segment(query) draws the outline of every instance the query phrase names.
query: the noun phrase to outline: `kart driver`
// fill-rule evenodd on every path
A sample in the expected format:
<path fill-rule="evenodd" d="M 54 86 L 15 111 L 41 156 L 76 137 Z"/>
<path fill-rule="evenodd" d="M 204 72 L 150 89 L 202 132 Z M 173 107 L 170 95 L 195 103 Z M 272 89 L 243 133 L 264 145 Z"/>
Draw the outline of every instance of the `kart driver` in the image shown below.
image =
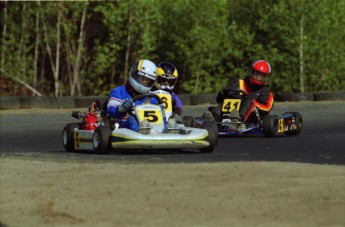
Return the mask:
<path fill-rule="evenodd" d="M 222 103 L 225 98 L 232 98 L 237 97 L 242 99 L 242 103 L 239 111 L 239 115 L 240 121 L 251 123 L 257 123 L 260 118 L 262 118 L 269 113 L 273 106 L 274 100 L 273 95 L 269 88 L 266 84 L 268 78 L 271 72 L 271 66 L 267 61 L 263 60 L 256 60 L 251 64 L 246 76 L 245 79 L 232 79 L 222 90 L 218 92 L 216 99 L 218 106 L 209 108 L 210 111 L 217 122 L 221 121 L 221 107 Z M 245 91 L 246 95 L 240 96 L 240 92 L 233 90 L 236 89 L 240 89 Z"/>
<path fill-rule="evenodd" d="M 173 92 L 173 88 L 174 88 L 177 82 L 178 78 L 178 72 L 175 66 L 172 64 L 168 62 L 162 62 L 157 65 L 157 78 L 154 84 L 155 85 L 152 90 L 163 90 L 170 93 L 170 94 L 172 98 L 172 109 L 174 116 L 175 114 L 181 116 L 183 106 L 181 100 L 177 94 Z"/>
<path fill-rule="evenodd" d="M 131 114 L 133 106 L 132 98 L 139 94 L 143 94 L 149 92 L 153 86 L 157 75 L 156 70 L 156 66 L 153 62 L 149 60 L 141 59 L 133 65 L 129 75 L 129 78 L 126 84 L 115 88 L 111 91 L 107 108 L 107 112 L 110 118 L 117 118 L 120 128 L 128 128 L 135 131 L 139 131 L 139 124 L 135 116 Z M 153 104 L 157 104 L 159 102 L 154 98 L 146 98 L 135 100 L 135 105 L 139 105 L 149 101 L 149 103 Z M 147 120 L 144 124 L 148 124 Z M 149 127 L 146 125 L 142 127 Z"/>

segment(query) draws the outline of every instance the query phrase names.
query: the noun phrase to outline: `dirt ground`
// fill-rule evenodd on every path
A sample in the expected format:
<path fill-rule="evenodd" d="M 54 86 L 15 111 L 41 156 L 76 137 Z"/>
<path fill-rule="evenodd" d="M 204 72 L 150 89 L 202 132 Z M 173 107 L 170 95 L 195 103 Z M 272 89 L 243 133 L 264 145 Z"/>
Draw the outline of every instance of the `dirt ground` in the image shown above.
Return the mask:
<path fill-rule="evenodd" d="M 23 158 L 0 157 L 0 219 L 2 226 L 32 226 L 36 227 L 57 226 L 202 226 L 345 226 L 345 166 L 273 162 L 241 162 L 198 164 L 160 164 L 96 162 L 98 163 L 69 161 L 61 162 L 32 160 Z"/>

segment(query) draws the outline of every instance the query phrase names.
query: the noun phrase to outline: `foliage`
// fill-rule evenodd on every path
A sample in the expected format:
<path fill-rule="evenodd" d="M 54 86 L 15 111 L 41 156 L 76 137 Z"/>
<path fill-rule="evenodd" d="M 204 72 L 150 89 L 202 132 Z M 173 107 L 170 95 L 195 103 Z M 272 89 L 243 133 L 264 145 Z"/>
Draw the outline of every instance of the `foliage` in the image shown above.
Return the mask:
<path fill-rule="evenodd" d="M 267 0 L 263 2 L 259 0 L 205 0 L 201 1 L 187 0 L 117 0 L 119 1 L 47 2 L 31 2 L 9 1 L 0 2 L 1 16 L 1 80 L 10 85 L 1 85 L 1 95 L 35 95 L 31 92 L 24 92 L 15 81 L 22 80 L 44 95 L 108 95 L 111 88 L 123 84 L 126 80 L 132 64 L 139 58 L 145 58 L 157 62 L 168 61 L 174 64 L 179 72 L 179 80 L 176 89 L 176 93 L 213 93 L 222 88 L 229 79 L 236 77 L 245 77 L 248 65 L 255 59 L 266 59 L 272 64 L 272 75 L 269 82 L 275 94 L 286 92 L 306 92 L 343 90 L 345 86 L 344 78 L 345 66 L 345 30 L 343 30 L 345 1 L 339 0 L 330 1 L 326 0 L 311 1 L 307 0 Z M 60 16 L 61 22 L 60 28 L 58 21 Z"/>

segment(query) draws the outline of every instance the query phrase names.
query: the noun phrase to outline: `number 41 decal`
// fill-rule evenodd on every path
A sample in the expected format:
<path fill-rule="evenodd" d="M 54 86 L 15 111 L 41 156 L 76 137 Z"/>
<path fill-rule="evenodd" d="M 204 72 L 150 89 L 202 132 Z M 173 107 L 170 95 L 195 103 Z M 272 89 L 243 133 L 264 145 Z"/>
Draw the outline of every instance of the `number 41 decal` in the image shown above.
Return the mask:
<path fill-rule="evenodd" d="M 241 103 L 241 99 L 226 99 L 223 101 L 222 112 L 230 112 L 235 109 L 239 111 Z"/>

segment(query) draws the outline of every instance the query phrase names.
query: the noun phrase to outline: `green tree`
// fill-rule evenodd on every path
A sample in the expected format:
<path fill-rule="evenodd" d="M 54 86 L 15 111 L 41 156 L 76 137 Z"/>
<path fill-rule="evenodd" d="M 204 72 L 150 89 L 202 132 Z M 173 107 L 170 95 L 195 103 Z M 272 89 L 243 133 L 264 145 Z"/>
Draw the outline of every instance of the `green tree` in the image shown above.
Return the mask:
<path fill-rule="evenodd" d="M 340 90 L 344 90 L 345 84 L 344 80 L 345 62 L 345 45 L 344 47 L 345 33 L 344 27 L 345 19 L 344 10 L 345 6 L 345 2 L 341 0 L 334 1 L 320 0 L 315 2 L 309 1 L 305 1 L 305 6 L 308 13 L 305 17 L 305 66 L 305 72 L 308 91 L 319 91 Z"/>

